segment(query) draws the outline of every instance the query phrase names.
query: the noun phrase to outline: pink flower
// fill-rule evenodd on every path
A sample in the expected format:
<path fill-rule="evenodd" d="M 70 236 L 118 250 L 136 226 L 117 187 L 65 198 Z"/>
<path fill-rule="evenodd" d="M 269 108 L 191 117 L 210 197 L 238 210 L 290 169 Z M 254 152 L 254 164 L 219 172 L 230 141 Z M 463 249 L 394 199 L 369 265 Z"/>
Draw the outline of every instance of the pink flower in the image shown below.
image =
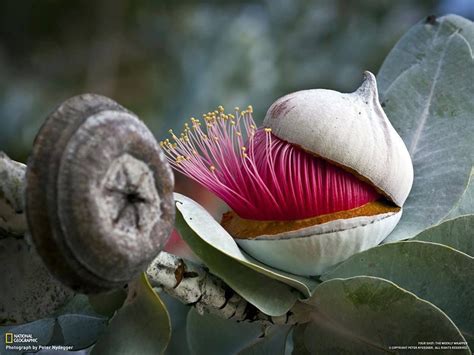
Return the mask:
<path fill-rule="evenodd" d="M 173 141 L 165 140 L 161 145 L 174 169 L 198 182 L 222 199 L 242 218 L 257 220 L 297 220 L 356 208 L 378 199 L 380 196 L 374 188 L 343 169 L 274 136 L 269 128 L 257 128 L 252 116 L 252 106 L 241 112 L 237 107 L 234 114 L 226 114 L 221 105 L 217 110 L 203 115 L 203 122 L 191 117 L 191 128 L 188 124 L 179 138 L 170 130 Z M 201 129 L 204 123 L 205 130 Z"/>

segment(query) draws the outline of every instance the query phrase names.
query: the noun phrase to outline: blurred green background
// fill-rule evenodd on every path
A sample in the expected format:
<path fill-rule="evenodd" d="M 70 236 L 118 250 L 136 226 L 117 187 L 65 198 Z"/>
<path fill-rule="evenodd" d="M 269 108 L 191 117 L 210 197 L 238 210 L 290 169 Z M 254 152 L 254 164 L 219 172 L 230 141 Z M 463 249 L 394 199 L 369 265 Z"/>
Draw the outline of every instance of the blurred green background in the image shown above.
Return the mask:
<path fill-rule="evenodd" d="M 376 73 L 388 51 L 408 28 L 428 15 L 435 14 L 456 13 L 472 19 L 474 15 L 474 0 L 434 0 L 414 1 L 402 0 L 320 1 L 300 0 L 226 1 L 88 0 L 65 1 L 55 0 L 1 0 L 0 5 L 0 148 L 14 159 L 26 161 L 36 132 L 47 114 L 66 98 L 85 92 L 94 92 L 109 96 L 139 115 L 159 139 L 166 138 L 169 127 L 178 130 L 189 116 L 199 116 L 221 104 L 227 107 L 254 105 L 256 121 L 261 121 L 267 109 L 276 98 L 291 91 L 321 87 L 351 92 L 359 84 L 363 70 L 368 69 Z"/>

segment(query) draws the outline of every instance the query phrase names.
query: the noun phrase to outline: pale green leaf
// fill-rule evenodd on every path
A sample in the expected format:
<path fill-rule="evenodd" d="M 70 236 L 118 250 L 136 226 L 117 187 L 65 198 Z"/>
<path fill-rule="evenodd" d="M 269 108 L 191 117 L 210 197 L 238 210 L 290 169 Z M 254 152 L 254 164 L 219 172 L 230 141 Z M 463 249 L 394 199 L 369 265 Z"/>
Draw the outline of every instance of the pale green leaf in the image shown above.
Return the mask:
<path fill-rule="evenodd" d="M 378 277 L 392 281 L 401 287 L 434 304 L 440 308 L 454 321 L 470 344 L 474 348 L 474 308 L 471 303 L 474 298 L 474 288 L 472 284 L 474 277 L 474 258 L 449 247 L 439 244 L 420 241 L 409 241 L 385 244 L 354 255 L 331 271 L 322 276 L 323 281 L 338 278 L 345 278 L 364 275 Z"/>
<path fill-rule="evenodd" d="M 55 324 L 55 318 L 46 318 L 40 320 L 16 326 L 12 325 L 6 326 L 0 326 L 0 344 L 1 354 L 7 354 L 5 355 L 15 354 L 19 354 L 19 352 L 15 350 L 11 350 L 7 351 L 5 348 L 5 333 L 27 334 L 31 334 L 32 337 L 38 339 L 37 345 L 48 345 L 53 335 L 54 328 Z M 16 344 L 19 345 L 29 345 L 27 344 Z"/>
<path fill-rule="evenodd" d="M 93 294 L 88 296 L 88 300 L 91 306 L 96 313 L 106 316 L 109 318 L 113 316 L 116 311 L 122 306 L 126 298 L 127 294 L 125 289 L 117 289 L 105 293 Z"/>
<path fill-rule="evenodd" d="M 198 237 L 222 253 L 228 256 L 242 264 L 256 271 L 269 277 L 287 284 L 299 290 L 307 297 L 311 295 L 318 282 L 312 279 L 292 274 L 273 268 L 258 261 L 242 251 L 232 237 L 204 208 L 194 201 L 183 195 L 175 193 L 175 200 L 178 202 L 177 207 L 184 217 L 186 222 Z"/>
<path fill-rule="evenodd" d="M 100 317 L 87 315 L 69 314 L 58 316 L 57 321 L 61 334 L 62 344 L 69 346 L 73 346 L 73 350 L 78 350 L 87 348 L 95 343 L 105 330 L 107 326 L 107 319 L 104 317 Z"/>
<path fill-rule="evenodd" d="M 168 310 L 170 316 L 172 333 L 171 338 L 165 353 L 167 355 L 178 355 L 189 354 L 190 352 L 187 342 L 186 329 L 187 316 L 189 311 L 192 306 L 181 303 L 178 299 L 172 297 L 165 292 L 160 292 L 159 295 Z"/>
<path fill-rule="evenodd" d="M 55 312 L 50 318 L 46 318 L 17 326 L 8 326 L 0 327 L 0 338 L 4 339 L 3 333 L 8 332 L 28 334 L 32 334 L 33 338 L 38 338 L 36 345 L 53 345 L 72 346 L 74 351 L 84 349 L 95 343 L 99 337 L 104 331 L 107 325 L 107 318 L 94 312 L 89 304 L 87 296 L 81 294 L 77 294 L 66 304 Z"/>
<path fill-rule="evenodd" d="M 450 212 L 443 220 L 448 220 L 463 215 L 474 214 L 474 167 L 471 171 L 471 173 L 468 184 L 463 194 L 458 202 Z"/>
<path fill-rule="evenodd" d="M 132 354 L 149 355 L 163 354 L 171 337 L 171 329 L 169 315 L 164 305 L 160 299 L 150 286 L 144 274 L 141 274 L 140 278 L 129 284 L 128 296 L 123 306 L 112 319 L 104 335 L 100 337 L 93 349 L 91 354 L 102 355 L 128 355 Z"/>
<path fill-rule="evenodd" d="M 363 276 L 346 279 L 335 279 L 324 282 L 318 286 L 312 298 L 306 302 L 314 307 L 311 317 L 311 322 L 297 327 L 294 332 L 295 354 L 370 354 L 407 353 L 409 349 L 401 350 L 390 347 L 396 347 L 422 346 L 421 342 L 454 342 L 465 344 L 465 340 L 455 325 L 439 308 L 390 282 L 380 278 Z M 448 354 L 470 354 L 468 347 L 464 345 L 465 350 L 444 350 L 439 353 Z"/>
<path fill-rule="evenodd" d="M 474 215 L 471 214 L 444 221 L 441 223 L 425 230 L 416 236 L 413 240 L 418 240 L 444 244 L 474 257 Z"/>
<path fill-rule="evenodd" d="M 291 326 L 274 326 L 268 330 L 264 337 L 259 339 L 239 352 L 239 355 L 284 355 L 287 348 L 287 340 L 289 334 L 291 330 Z"/>
<path fill-rule="evenodd" d="M 256 272 L 224 254 L 217 249 L 203 241 L 190 227 L 185 221 L 179 210 L 176 214 L 176 220 L 175 225 L 182 237 L 187 243 L 198 257 L 204 262 L 211 272 L 226 282 L 229 286 L 250 303 L 266 314 L 274 316 L 278 316 L 284 314 L 293 306 L 297 299 L 297 295 L 289 286 Z"/>
<path fill-rule="evenodd" d="M 192 354 L 235 354 L 250 344 L 256 341 L 262 333 L 262 327 L 257 323 L 252 323 L 244 322 L 238 323 L 233 320 L 229 320 L 210 314 L 199 315 L 193 307 L 188 313 L 187 322 L 187 339 L 189 348 Z"/>
<path fill-rule="evenodd" d="M 455 15 L 449 15 L 438 19 L 434 23 L 422 21 L 405 34 L 386 59 L 379 73 L 378 78 L 382 104 L 390 120 L 405 142 L 413 160 L 415 177 L 412 190 L 405 204 L 402 219 L 392 234 L 387 238 L 387 242 L 410 238 L 426 228 L 439 222 L 446 216 L 460 198 L 465 189 L 474 162 L 474 146 L 471 141 L 474 130 L 474 101 L 471 96 L 474 91 L 474 63 L 472 49 L 474 41 L 474 26 L 472 22 Z"/>

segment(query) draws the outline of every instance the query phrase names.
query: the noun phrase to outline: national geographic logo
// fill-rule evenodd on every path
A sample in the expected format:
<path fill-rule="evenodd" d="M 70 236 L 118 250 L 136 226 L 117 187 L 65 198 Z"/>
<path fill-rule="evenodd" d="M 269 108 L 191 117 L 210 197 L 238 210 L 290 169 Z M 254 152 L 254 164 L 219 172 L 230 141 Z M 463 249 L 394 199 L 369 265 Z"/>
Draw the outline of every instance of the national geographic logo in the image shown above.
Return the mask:
<path fill-rule="evenodd" d="M 37 344 L 39 340 L 31 334 L 19 333 L 15 333 L 9 332 L 5 334 L 5 350 L 30 351 L 39 351 Z"/>
<path fill-rule="evenodd" d="M 42 350 L 52 350 L 59 351 L 57 350 L 67 351 L 71 351 L 75 347 L 68 345 L 44 345 L 38 344 L 38 338 L 33 336 L 33 334 L 15 333 L 10 332 L 5 334 L 5 350 L 12 350 L 26 352 L 36 352 Z M 1 354 L 1 348 L 0 351 Z"/>

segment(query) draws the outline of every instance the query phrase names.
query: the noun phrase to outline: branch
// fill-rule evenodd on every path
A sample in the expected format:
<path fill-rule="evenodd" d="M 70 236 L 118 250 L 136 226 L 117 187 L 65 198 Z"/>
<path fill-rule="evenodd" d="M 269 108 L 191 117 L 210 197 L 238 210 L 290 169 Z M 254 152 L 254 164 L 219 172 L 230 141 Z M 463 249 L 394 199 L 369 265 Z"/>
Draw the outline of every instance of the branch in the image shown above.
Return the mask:
<path fill-rule="evenodd" d="M 147 274 L 153 287 L 160 288 L 173 297 L 185 304 L 193 305 L 200 314 L 211 313 L 220 317 L 237 321 L 258 321 L 265 325 L 277 324 L 282 325 L 288 325 L 307 322 L 306 305 L 298 302 L 287 314 L 277 317 L 268 316 L 249 303 L 239 295 L 220 279 L 209 272 L 207 268 L 190 262 L 169 253 L 161 252 L 148 267 Z M 2 238 L 13 237 L 21 239 L 30 244 L 24 237 L 28 229 L 23 207 L 23 200 L 25 165 L 9 159 L 4 153 L 0 152 L 0 244 Z M 36 294 L 39 290 L 33 290 L 30 286 L 29 292 Z M 32 254 L 34 250 L 30 245 L 28 249 Z M 45 268 L 35 264 L 35 269 Z M 34 288 L 39 288 L 36 283 Z"/>
<path fill-rule="evenodd" d="M 24 177 L 26 169 L 26 165 L 20 163 L 12 160 L 4 153 L 0 151 L 0 238 L 7 236 L 11 236 L 22 237 L 27 230 L 27 226 L 24 211 L 23 192 L 24 194 Z"/>
<path fill-rule="evenodd" d="M 0 255 L 2 275 L 0 277 L 0 325 L 9 324 L 18 324 L 28 322 L 47 317 L 72 297 L 73 292 L 60 283 L 51 276 L 37 253 L 30 240 L 24 211 L 24 201 L 23 201 L 25 165 L 11 160 L 4 153 L 0 152 Z"/>
<path fill-rule="evenodd" d="M 288 312 L 284 316 L 272 317 L 263 313 L 240 296 L 220 279 L 210 273 L 206 268 L 165 252 L 161 252 L 150 265 L 147 271 L 148 277 L 152 286 L 161 288 L 168 294 L 186 304 L 194 306 L 200 314 L 210 313 L 220 317 L 237 321 L 260 322 L 267 325 L 277 324 L 282 325 L 290 325 L 307 322 L 308 318 L 307 306 L 299 302 Z"/>

